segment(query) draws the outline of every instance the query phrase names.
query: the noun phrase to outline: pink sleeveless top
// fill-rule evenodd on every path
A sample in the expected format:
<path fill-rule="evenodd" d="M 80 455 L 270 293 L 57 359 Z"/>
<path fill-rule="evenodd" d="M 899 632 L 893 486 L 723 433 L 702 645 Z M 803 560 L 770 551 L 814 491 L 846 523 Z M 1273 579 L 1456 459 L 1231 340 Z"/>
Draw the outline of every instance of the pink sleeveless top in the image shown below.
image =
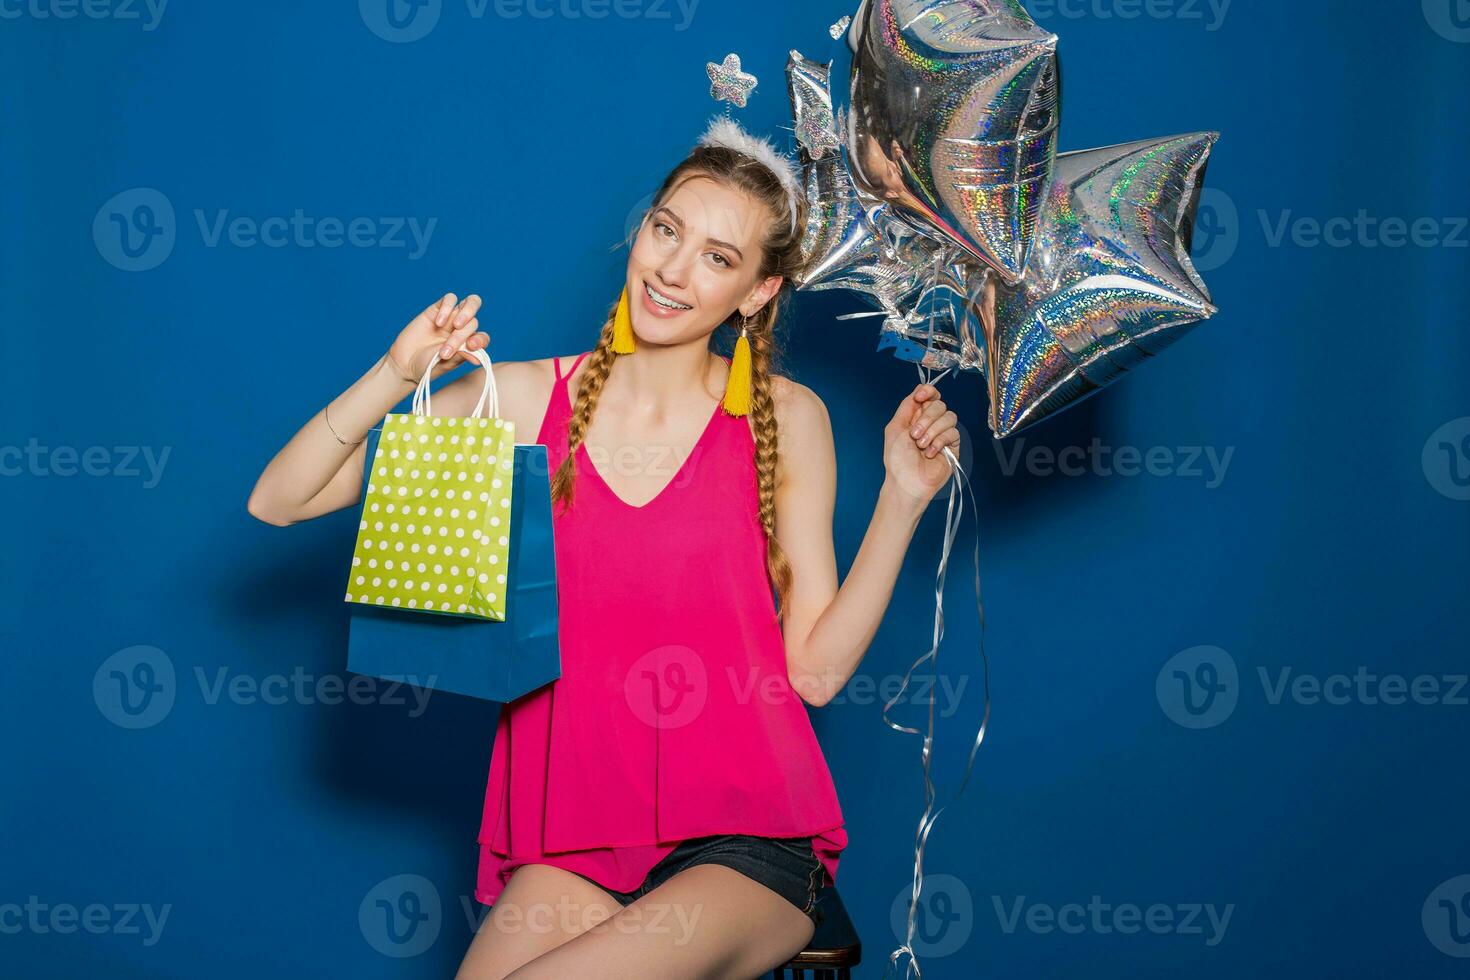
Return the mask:
<path fill-rule="evenodd" d="M 725 832 L 777 837 L 809 837 L 831 884 L 847 839 L 835 787 L 803 702 L 788 683 L 784 645 L 765 568 L 765 540 L 759 517 L 753 435 L 745 418 L 727 415 L 719 405 L 687 458 L 650 453 L 631 462 L 670 476 L 660 493 L 641 508 L 624 502 L 604 483 L 584 445 L 578 449 L 573 505 L 553 510 L 560 616 L 561 678 L 503 706 L 497 726 L 482 816 L 476 899 L 492 905 L 519 864 L 545 863 L 585 875 L 612 890 L 631 892 L 680 840 Z M 555 385 L 537 441 L 547 446 L 551 473 L 566 457 L 571 395 L 557 360 Z M 631 463 L 614 454 L 603 466 L 626 469 Z"/>

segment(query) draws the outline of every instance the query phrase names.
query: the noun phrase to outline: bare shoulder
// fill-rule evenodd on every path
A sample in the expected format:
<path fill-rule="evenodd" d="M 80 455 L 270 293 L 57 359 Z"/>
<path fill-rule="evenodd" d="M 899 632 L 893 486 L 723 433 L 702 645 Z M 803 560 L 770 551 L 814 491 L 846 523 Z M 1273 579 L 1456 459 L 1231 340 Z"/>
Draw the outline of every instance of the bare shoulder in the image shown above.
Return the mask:
<path fill-rule="evenodd" d="M 830 433 L 830 419 L 824 402 L 816 392 L 809 387 L 784 376 L 777 375 L 772 378 L 772 396 L 778 425 L 783 441 L 789 438 L 800 441 Z"/>
<path fill-rule="evenodd" d="M 551 358 L 519 361 L 492 361 L 501 417 L 511 420 L 515 424 L 518 439 L 523 442 L 531 440 L 540 427 L 552 388 L 554 374 Z M 483 373 L 477 368 L 466 372 L 434 393 L 434 415 L 468 416 L 472 413 L 484 389 Z"/>
<path fill-rule="evenodd" d="M 504 414 L 515 422 L 520 441 L 529 442 L 539 432 L 552 396 L 557 374 L 556 362 L 560 361 L 561 371 L 565 372 L 575 359 L 576 355 L 533 359 L 497 365 L 496 374 L 497 383 L 500 387 Z"/>
<path fill-rule="evenodd" d="M 517 394 L 528 396 L 534 401 L 536 394 L 548 394 L 554 377 L 551 357 L 530 360 L 498 362 L 494 363 L 496 381 L 502 391 L 502 401 L 507 394 L 513 392 Z"/>
<path fill-rule="evenodd" d="M 774 376 L 772 386 L 772 395 L 777 421 L 780 482 L 784 484 L 794 474 L 804 485 L 810 479 L 825 480 L 824 474 L 835 472 L 835 448 L 830 418 L 825 403 L 811 388 L 784 376 Z"/>

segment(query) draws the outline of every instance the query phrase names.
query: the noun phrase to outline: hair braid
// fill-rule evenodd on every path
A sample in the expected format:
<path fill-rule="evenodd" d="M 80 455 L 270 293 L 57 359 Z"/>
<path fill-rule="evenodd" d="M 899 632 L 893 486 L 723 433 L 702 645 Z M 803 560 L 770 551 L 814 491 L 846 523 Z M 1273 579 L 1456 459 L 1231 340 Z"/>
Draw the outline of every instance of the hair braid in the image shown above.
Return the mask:
<path fill-rule="evenodd" d="M 551 498 L 554 503 L 561 503 L 564 509 L 572 504 L 574 497 L 575 470 L 574 463 L 575 454 L 585 439 L 586 432 L 607 378 L 617 356 L 612 350 L 614 315 L 610 314 L 603 327 L 596 347 L 589 357 L 586 370 L 582 373 L 568 426 L 568 453 L 551 479 Z"/>
<path fill-rule="evenodd" d="M 771 369 L 774 350 L 773 328 L 776 309 L 769 305 L 747 324 L 747 338 L 751 352 L 751 414 L 758 484 L 759 516 L 766 535 L 766 564 L 768 576 L 776 588 L 779 601 L 778 617 L 786 606 L 792 580 L 792 570 L 776 537 L 775 495 L 777 483 L 778 445 L 778 428 L 772 391 Z"/>

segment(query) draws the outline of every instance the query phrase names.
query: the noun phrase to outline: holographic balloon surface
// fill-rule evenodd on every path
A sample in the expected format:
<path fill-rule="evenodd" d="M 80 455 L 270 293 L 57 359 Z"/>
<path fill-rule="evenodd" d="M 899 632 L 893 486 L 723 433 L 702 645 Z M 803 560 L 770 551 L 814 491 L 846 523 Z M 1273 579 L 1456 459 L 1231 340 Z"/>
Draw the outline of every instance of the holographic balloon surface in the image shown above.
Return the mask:
<path fill-rule="evenodd" d="M 957 245 L 996 270 L 1006 282 L 1018 281 L 1025 267 L 1055 155 L 1060 106 L 1056 37 L 1037 26 L 1016 0 L 867 0 L 851 25 L 850 40 L 854 50 L 850 82 L 851 113 L 847 136 L 848 164 L 859 192 L 889 203 L 896 213 L 935 240 Z"/>
<path fill-rule="evenodd" d="M 879 347 L 929 368 L 972 370 L 985 376 L 990 396 L 989 423 L 997 439 L 1041 420 L 1101 389 L 1216 311 L 1188 255 L 1195 211 L 1215 133 L 1199 133 L 1056 155 L 1060 105 L 1056 38 L 1037 27 L 1016 0 L 862 0 L 847 32 L 849 104 L 834 110 L 829 64 L 818 64 L 792 50 L 787 72 L 809 206 L 802 289 L 851 289 L 868 299 L 882 318 Z"/>
<path fill-rule="evenodd" d="M 1024 279 L 1019 285 L 996 284 L 993 311 L 981 308 L 987 323 L 987 373 L 990 391 L 990 426 L 998 438 L 1056 412 L 1102 388 L 1215 312 L 1207 288 L 1189 260 L 1189 246 L 1203 177 L 1216 133 L 1198 133 L 1062 154 L 1040 219 L 1038 236 Z"/>

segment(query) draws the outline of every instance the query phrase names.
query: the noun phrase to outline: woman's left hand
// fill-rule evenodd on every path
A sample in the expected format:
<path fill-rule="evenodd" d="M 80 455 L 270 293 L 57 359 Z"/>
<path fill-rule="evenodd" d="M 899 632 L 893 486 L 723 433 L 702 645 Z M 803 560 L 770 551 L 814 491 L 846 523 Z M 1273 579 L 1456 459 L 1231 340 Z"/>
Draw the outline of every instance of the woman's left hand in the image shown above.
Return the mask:
<path fill-rule="evenodd" d="M 893 418 L 885 429 L 885 463 L 888 479 L 908 495 L 927 503 L 951 477 L 951 464 L 942 454 L 946 446 L 959 455 L 960 437 L 956 413 L 948 409 L 933 384 L 920 384 L 900 404 Z"/>

